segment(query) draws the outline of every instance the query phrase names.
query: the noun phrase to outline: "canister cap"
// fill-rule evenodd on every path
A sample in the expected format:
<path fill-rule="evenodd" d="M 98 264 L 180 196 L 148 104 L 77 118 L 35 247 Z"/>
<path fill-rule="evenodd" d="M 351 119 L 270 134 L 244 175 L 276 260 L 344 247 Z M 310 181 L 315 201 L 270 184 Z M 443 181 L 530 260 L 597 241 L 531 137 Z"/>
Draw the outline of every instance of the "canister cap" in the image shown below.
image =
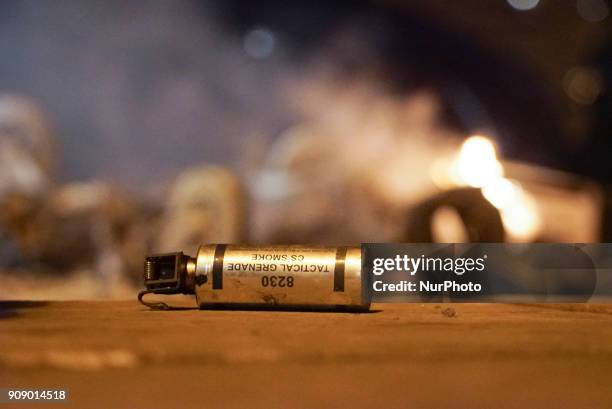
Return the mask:
<path fill-rule="evenodd" d="M 144 295 L 152 293 L 155 294 L 173 294 L 188 293 L 189 288 L 187 274 L 188 265 L 191 258 L 180 251 L 175 253 L 157 254 L 146 257 L 144 267 L 144 285 L 147 288 L 139 293 L 138 300 L 142 303 L 152 308 L 159 308 L 166 309 L 169 307 L 164 303 L 159 302 L 153 303 L 145 302 L 143 299 Z"/>

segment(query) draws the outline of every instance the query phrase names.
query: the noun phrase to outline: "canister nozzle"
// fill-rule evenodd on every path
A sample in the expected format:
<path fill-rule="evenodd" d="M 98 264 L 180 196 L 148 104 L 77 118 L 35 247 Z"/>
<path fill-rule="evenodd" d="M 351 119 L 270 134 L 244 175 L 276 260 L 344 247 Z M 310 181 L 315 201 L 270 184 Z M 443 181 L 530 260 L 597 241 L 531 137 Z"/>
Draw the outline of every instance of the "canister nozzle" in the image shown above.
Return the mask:
<path fill-rule="evenodd" d="M 188 270 L 194 269 L 195 260 L 181 252 L 171 253 L 154 255 L 146 257 L 144 268 L 144 282 L 146 289 L 140 292 L 138 298 L 140 302 L 152 308 L 168 309 L 169 307 L 163 302 L 150 303 L 143 300 L 144 295 L 151 293 L 158 294 L 186 294 L 192 291 L 188 274 Z"/>

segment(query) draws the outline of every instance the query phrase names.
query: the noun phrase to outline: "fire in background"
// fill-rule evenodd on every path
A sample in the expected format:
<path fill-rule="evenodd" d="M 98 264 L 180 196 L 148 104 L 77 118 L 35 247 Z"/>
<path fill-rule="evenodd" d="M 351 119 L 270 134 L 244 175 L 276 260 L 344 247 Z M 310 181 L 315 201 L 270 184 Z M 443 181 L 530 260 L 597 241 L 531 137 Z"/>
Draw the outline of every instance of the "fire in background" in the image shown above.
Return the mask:
<path fill-rule="evenodd" d="M 610 93 L 609 8 L 607 2 L 582 0 L 558 6 L 536 1 L 481 2 L 329 2 L 323 3 L 266 1 L 247 6 L 240 2 L 87 3 L 68 0 L 54 5 L 9 0 L 0 13 L 0 55 L 4 62 L 0 68 L 2 155 L 0 178 L 2 214 L 1 236 L 3 271 L 23 288 L 24 277 L 37 272 L 80 277 L 53 294 L 105 296 L 131 292 L 129 278 L 140 274 L 142 256 L 148 252 L 212 241 L 356 243 L 367 241 L 596 241 L 609 237 L 607 210 Z M 573 34 L 562 42 L 557 39 L 559 30 Z M 177 228 L 177 220 L 191 228 Z M 30 295 L 37 286 L 25 287 Z"/>

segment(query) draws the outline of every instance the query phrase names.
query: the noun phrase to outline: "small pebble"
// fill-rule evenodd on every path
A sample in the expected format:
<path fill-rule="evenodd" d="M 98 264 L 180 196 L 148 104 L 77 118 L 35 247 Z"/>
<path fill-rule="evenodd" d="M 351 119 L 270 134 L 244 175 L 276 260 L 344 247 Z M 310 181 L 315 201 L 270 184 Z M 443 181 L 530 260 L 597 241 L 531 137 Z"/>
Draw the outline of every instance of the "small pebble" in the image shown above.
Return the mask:
<path fill-rule="evenodd" d="M 454 308 L 448 307 L 442 310 L 441 311 L 442 315 L 443 315 L 450 318 L 455 317 L 456 317 L 456 312 Z"/>

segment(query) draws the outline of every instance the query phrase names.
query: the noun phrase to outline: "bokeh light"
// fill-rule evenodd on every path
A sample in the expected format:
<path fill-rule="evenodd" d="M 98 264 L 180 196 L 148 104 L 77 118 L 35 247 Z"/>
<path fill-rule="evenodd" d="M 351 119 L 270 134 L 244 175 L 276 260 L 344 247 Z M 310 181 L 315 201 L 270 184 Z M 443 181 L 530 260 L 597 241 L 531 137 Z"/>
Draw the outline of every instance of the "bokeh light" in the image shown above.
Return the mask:
<path fill-rule="evenodd" d="M 609 7 L 605 0 L 577 0 L 576 7 L 578 13 L 581 18 L 589 22 L 598 22 L 602 21 L 608 17 L 609 13 Z"/>
<path fill-rule="evenodd" d="M 567 71 L 563 79 L 563 88 L 566 93 L 574 102 L 585 105 L 591 104 L 595 102 L 602 91 L 603 83 L 601 76 L 597 70 L 587 67 L 574 67 Z"/>
<path fill-rule="evenodd" d="M 269 29 L 258 27 L 249 31 L 244 37 L 243 46 L 246 53 L 251 57 L 257 59 L 263 59 L 271 56 L 274 51 L 276 44 L 276 39 L 273 33 Z"/>
<path fill-rule="evenodd" d="M 539 4 L 539 0 L 507 0 L 509 5 L 513 8 L 517 10 L 522 11 L 530 10 L 534 8 Z"/>
<path fill-rule="evenodd" d="M 502 166 L 497 159 L 496 151 L 492 142 L 488 139 L 482 136 L 472 136 L 465 141 L 460 149 L 459 158 L 456 164 L 457 168 L 457 176 L 467 185 L 473 187 L 482 187 L 494 180 L 502 176 L 503 172 Z"/>
<path fill-rule="evenodd" d="M 472 136 L 464 141 L 457 156 L 452 160 L 441 158 L 431 165 L 430 174 L 432 180 L 439 188 L 444 189 L 467 186 L 481 189 L 485 199 L 498 209 L 507 235 L 507 240 L 511 242 L 527 242 L 535 240 L 542 227 L 542 219 L 534 199 L 522 187 L 517 181 L 504 177 L 503 164 L 499 161 L 494 143 L 485 136 Z M 450 233 L 446 232 L 442 236 L 457 235 L 456 231 Z M 445 220 L 450 218 L 444 215 Z"/>

